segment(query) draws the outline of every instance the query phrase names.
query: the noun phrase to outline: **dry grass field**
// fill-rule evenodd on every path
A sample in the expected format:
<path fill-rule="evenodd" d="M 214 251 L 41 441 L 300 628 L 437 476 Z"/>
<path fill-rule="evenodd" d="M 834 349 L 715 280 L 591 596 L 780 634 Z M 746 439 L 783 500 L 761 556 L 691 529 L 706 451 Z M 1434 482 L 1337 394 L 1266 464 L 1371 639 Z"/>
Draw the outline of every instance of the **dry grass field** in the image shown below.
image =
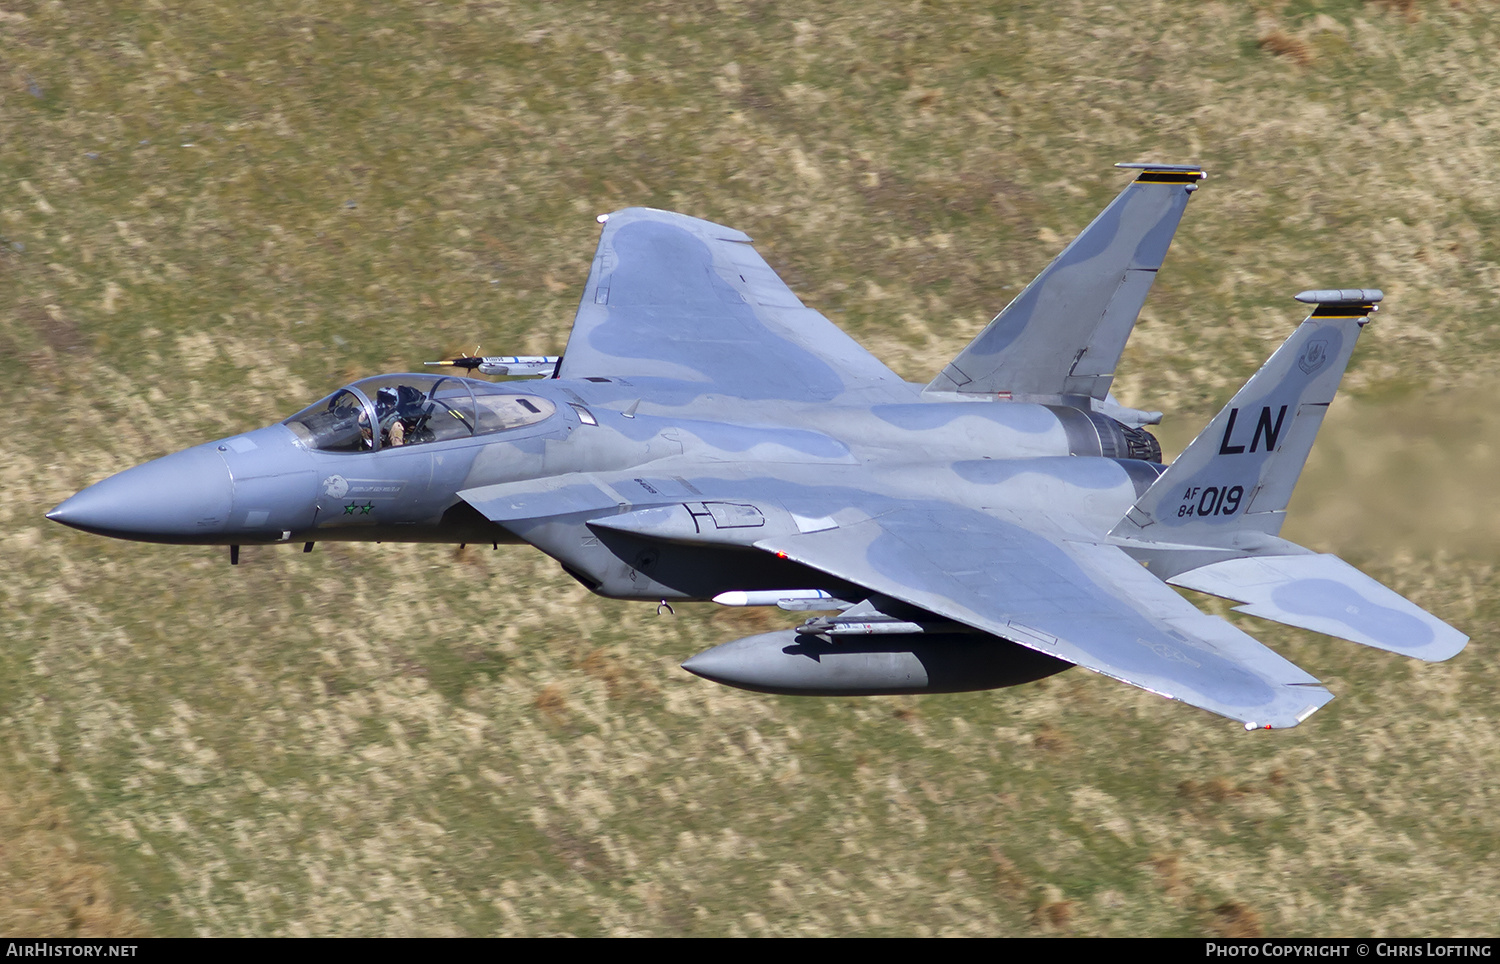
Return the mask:
<path fill-rule="evenodd" d="M 0 734 L 0 932 L 41 934 L 270 935 L 1494 935 L 1500 910 L 1500 574 L 1500 412 L 1500 9 L 1484 0 L 1177 2 L 677 2 L 0 0 Z M 785 618 L 692 604 L 673 616 L 592 597 L 534 550 L 321 544 L 315 553 L 251 548 L 233 571 L 222 551 L 109 542 L 46 523 L 42 512 L 84 485 L 143 460 L 283 417 L 347 380 L 481 345 L 489 353 L 560 351 L 597 236 L 594 214 L 643 203 L 741 226 L 795 289 L 907 377 L 926 381 L 1126 182 L 1113 161 L 1202 162 L 1211 175 L 1195 198 L 1125 359 L 1121 400 L 1169 412 L 1162 436 L 1178 450 L 1301 318 L 1289 295 L 1308 287 L 1379 285 L 1388 298 L 1362 342 L 1294 505 L 1289 537 L 1344 556 L 1474 637 L 1452 662 L 1431 666 L 1261 622 L 1245 627 L 1328 683 L 1339 698 L 1297 730 L 1262 734 L 1079 670 L 1017 689 L 948 697 L 818 700 L 758 696 L 711 685 L 677 669 L 681 658 Z"/>

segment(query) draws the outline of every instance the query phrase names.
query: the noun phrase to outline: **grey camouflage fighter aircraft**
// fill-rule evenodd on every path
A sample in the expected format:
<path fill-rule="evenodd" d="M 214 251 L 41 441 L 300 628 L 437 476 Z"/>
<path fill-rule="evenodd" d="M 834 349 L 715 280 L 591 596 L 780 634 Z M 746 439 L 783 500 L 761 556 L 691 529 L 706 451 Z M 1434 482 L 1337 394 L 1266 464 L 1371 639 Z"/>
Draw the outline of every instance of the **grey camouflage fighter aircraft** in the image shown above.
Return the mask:
<path fill-rule="evenodd" d="M 48 518 L 89 532 L 149 542 L 227 545 L 235 562 L 241 545 L 335 540 L 532 544 L 590 589 L 609 598 L 773 606 L 809 614 L 801 626 L 728 642 L 687 659 L 683 668 L 710 680 L 773 694 L 843 695 L 970 691 L 1028 682 L 1076 665 L 1262 729 L 1296 726 L 1333 697 L 1317 680 L 1225 620 L 1199 611 L 1173 585 L 1229 598 L 1248 614 L 1433 662 L 1455 656 L 1468 638 L 1337 558 L 1278 538 L 1289 497 L 1361 332 L 1383 295 L 1371 288 L 1303 291 L 1312 313 L 1170 466 L 1147 429 L 1161 414 L 1123 407 L 1109 394 L 1115 368 L 1202 170 L 1188 166 L 1131 164 L 1136 179 L 927 386 L 906 382 L 792 293 L 738 230 L 678 214 L 636 207 L 600 217 L 604 229 L 565 353 L 560 358 L 464 357 L 437 373 L 384 375 L 352 383 L 279 424 L 201 445 L 114 475 L 61 503 Z M 487 382 L 453 370 L 548 377 L 534 382 Z"/>

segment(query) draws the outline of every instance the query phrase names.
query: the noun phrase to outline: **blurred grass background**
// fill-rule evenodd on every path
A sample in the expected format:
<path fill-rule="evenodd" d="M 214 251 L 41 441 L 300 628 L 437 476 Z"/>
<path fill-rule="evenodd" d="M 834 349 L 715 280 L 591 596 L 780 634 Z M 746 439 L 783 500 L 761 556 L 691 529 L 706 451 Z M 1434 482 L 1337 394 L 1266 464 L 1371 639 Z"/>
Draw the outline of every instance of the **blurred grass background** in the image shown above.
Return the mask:
<path fill-rule="evenodd" d="M 1489 389 L 1500 369 L 1500 10 L 1478 0 L 1085 3 L 471 2 L 0 0 L 0 376 L 7 387 L 0 487 L 0 931 L 41 934 L 782 934 L 1493 934 L 1500 880 L 1500 750 L 1492 644 L 1500 621 L 1495 484 L 1500 426 Z M 1126 183 L 1112 162 L 1202 162 L 1211 176 L 1195 198 L 1122 366 L 1121 401 L 1169 412 L 1163 439 L 1178 450 L 1301 318 L 1289 295 L 1307 287 L 1374 285 L 1386 290 L 1300 487 L 1287 535 L 1352 561 L 1475 637 L 1462 656 L 1435 667 L 1264 623 L 1245 627 L 1328 682 L 1339 698 L 1298 730 L 1264 735 L 1081 671 L 1017 689 L 955 697 L 819 700 L 753 696 L 690 678 L 675 663 L 705 647 L 776 624 L 782 616 L 682 606 L 675 618 L 590 596 L 532 549 L 320 545 L 314 554 L 251 548 L 233 571 L 221 551 L 108 542 L 47 524 L 41 513 L 77 489 L 134 463 L 283 417 L 346 380 L 479 346 L 493 354 L 561 351 L 597 236 L 594 214 L 644 203 L 742 227 L 794 289 L 910 379 L 927 381 Z"/>

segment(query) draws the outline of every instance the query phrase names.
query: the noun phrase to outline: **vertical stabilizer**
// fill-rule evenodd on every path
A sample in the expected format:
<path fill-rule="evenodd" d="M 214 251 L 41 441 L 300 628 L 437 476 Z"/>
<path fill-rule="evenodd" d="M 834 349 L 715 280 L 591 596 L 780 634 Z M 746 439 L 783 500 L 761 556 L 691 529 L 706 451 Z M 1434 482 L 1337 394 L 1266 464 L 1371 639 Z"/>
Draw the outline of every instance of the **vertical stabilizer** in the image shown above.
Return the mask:
<path fill-rule="evenodd" d="M 1206 174 L 1195 165 L 1119 164 L 1139 171 L 1137 178 L 928 385 L 926 391 L 992 395 L 1093 407 L 1088 399 L 1105 400 L 1118 362 L 1190 197 Z"/>
<path fill-rule="evenodd" d="M 1229 545 L 1236 534 L 1250 531 L 1274 536 L 1280 531 L 1291 492 L 1303 468 L 1324 415 L 1339 386 L 1360 331 L 1383 296 L 1374 289 L 1312 290 L 1297 294 L 1297 300 L 1315 305 L 1313 312 L 1153 484 L 1111 533 L 1129 540 L 1208 546 Z"/>

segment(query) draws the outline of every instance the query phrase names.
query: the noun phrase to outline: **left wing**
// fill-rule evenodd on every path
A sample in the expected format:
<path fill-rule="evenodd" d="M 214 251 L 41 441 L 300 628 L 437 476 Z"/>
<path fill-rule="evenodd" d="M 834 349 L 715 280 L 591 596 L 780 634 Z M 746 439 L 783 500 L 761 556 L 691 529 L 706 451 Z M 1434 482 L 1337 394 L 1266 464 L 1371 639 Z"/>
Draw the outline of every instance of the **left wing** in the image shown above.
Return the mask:
<path fill-rule="evenodd" d="M 1224 620 L 1204 614 L 1115 546 L 1046 536 L 959 506 L 907 508 L 892 502 L 883 513 L 853 525 L 763 539 L 757 547 L 926 610 L 1148 690 L 1244 722 L 1248 728 L 1295 726 L 1333 697 L 1317 680 Z"/>
<path fill-rule="evenodd" d="M 630 208 L 608 215 L 559 372 L 561 378 L 608 376 L 667 379 L 697 384 L 706 392 L 756 399 L 826 400 L 859 389 L 900 389 L 903 380 L 818 312 L 804 306 L 754 249 L 745 233 L 703 220 L 648 208 Z"/>

